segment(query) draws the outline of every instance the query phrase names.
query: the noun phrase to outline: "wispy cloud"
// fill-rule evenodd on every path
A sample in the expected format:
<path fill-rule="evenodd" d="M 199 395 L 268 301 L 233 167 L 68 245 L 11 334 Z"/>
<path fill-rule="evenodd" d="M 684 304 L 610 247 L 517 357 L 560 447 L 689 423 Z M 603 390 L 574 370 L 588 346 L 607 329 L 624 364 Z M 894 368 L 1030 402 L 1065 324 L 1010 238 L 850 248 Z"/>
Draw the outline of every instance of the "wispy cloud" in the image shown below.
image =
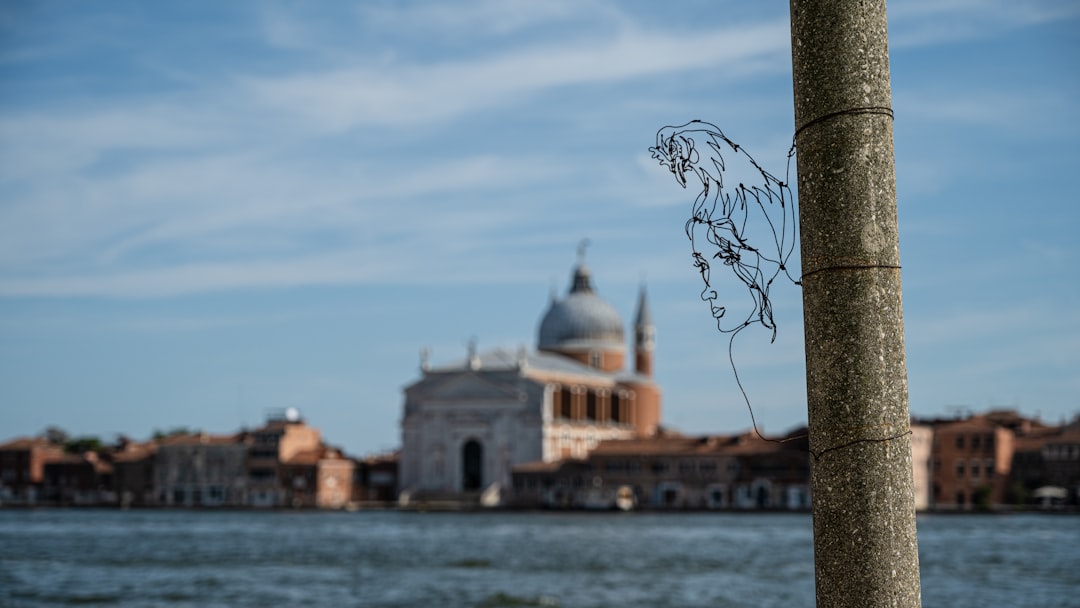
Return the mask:
<path fill-rule="evenodd" d="M 564 23 L 571 20 L 579 21 L 593 15 L 602 16 L 608 19 L 619 18 L 620 13 L 609 3 L 586 0 L 551 0 L 543 2 L 535 2 L 528 0 L 482 0 L 475 2 L 449 4 L 438 2 L 393 7 L 362 5 L 358 10 L 359 17 L 377 27 L 411 28 L 425 36 L 455 34 L 466 29 L 470 35 L 506 36 L 524 29 L 540 27 L 552 23 Z"/>
<path fill-rule="evenodd" d="M 895 49 L 929 46 L 998 36 L 1003 32 L 1045 23 L 1074 19 L 1080 15 L 1080 6 L 1068 0 L 1035 0 L 1024 2 L 1011 2 L 1007 0 L 914 0 L 891 5 L 888 10 L 890 21 L 890 46 Z"/>
<path fill-rule="evenodd" d="M 636 27 L 607 4 L 548 3 L 528 20 L 484 1 L 455 13 L 462 27 L 478 18 L 495 34 L 574 17 L 585 11 L 615 26 L 607 34 L 585 41 L 514 45 L 478 56 L 436 62 L 371 60 L 343 54 L 320 54 L 331 69 L 303 68 L 272 77 L 236 66 L 227 74 L 187 81 L 183 90 L 124 97 L 107 96 L 84 103 L 26 108 L 0 119 L 0 185 L 7 201 L 0 209 L 5 238 L 0 241 L 0 291 L 7 294 L 162 295 L 231 287 L 371 281 L 376 275 L 341 268 L 337 260 L 363 257 L 367 248 L 392 243 L 405 248 L 424 241 L 419 235 L 442 233 L 444 245 L 497 241 L 509 229 L 534 225 L 557 207 L 575 205 L 570 199 L 515 206 L 498 205 L 481 194 L 522 189 L 577 179 L 615 196 L 626 179 L 600 165 L 584 165 L 559 151 L 540 154 L 494 148 L 482 154 L 458 154 L 444 143 L 427 150 L 413 128 L 498 109 L 560 87 L 616 83 L 705 68 L 739 74 L 750 61 L 786 65 L 787 27 L 783 20 L 705 33 L 676 33 Z M 294 19 L 292 14 L 273 6 L 262 11 L 261 32 L 271 45 L 317 54 L 321 23 Z M 413 150 L 391 140 L 385 156 L 365 156 L 358 149 L 343 149 L 340 158 L 324 154 L 315 164 L 301 151 L 326 146 L 327 138 L 360 126 L 377 127 L 388 139 L 413 138 Z M 357 18 L 414 20 L 421 26 L 444 21 L 443 6 L 429 4 L 399 13 L 364 13 Z M 645 201 L 639 192 L 627 190 L 620 201 Z M 575 196 L 589 196 L 587 185 Z"/>
<path fill-rule="evenodd" d="M 627 29 L 611 38 L 585 43 L 540 46 L 467 61 L 454 61 L 432 64 L 399 64 L 349 67 L 317 73 L 277 77 L 251 77 L 243 80 L 251 98 L 303 121 L 329 131 L 342 131 L 362 125 L 399 126 L 437 122 L 521 100 L 522 96 L 564 86 L 601 84 L 642 78 L 652 75 L 707 68 L 716 72 L 740 72 L 742 62 L 772 56 L 780 67 L 790 41 L 786 21 L 748 27 L 683 35 Z"/>
<path fill-rule="evenodd" d="M 314 173 L 310 167 L 250 154 L 157 162 L 116 178 L 75 178 L 67 185 L 42 190 L 0 210 L 8 237 L 0 245 L 0 265 L 16 275 L 0 279 L 1 289 L 10 293 L 38 291 L 55 292 L 64 284 L 79 292 L 107 293 L 110 285 L 130 294 L 133 280 L 150 278 L 147 273 L 132 273 L 114 281 L 100 275 L 119 271 L 129 262 L 158 269 L 202 258 L 245 259 L 255 265 L 246 273 L 238 262 L 211 269 L 177 270 L 181 278 L 171 290 L 267 284 L 263 258 L 275 259 L 283 254 L 300 254 L 300 266 L 313 262 L 302 257 L 303 252 L 343 246 L 352 249 L 377 246 L 401 239 L 422 243 L 425 235 L 440 234 L 449 241 L 477 242 L 482 233 L 526 221 L 529 214 L 541 212 L 534 208 L 492 207 L 478 203 L 469 208 L 445 203 L 467 193 L 472 196 L 554 180 L 567 169 L 538 159 L 482 156 L 433 161 L 389 169 L 373 167 L 348 170 L 334 163 Z M 325 260 L 318 259 L 312 272 L 289 274 L 288 265 L 268 264 L 305 283 L 365 279 L 366 273 L 325 271 Z M 96 275 L 91 281 L 50 280 L 51 288 L 30 288 L 31 283 L 15 279 L 33 268 L 52 274 L 59 268 Z M 164 247 L 174 252 L 170 258 L 147 262 L 135 256 Z M 151 281 L 145 293 L 163 293 L 159 281 Z M 234 273 L 248 276 L 235 281 L 216 278 Z M 320 242 L 319 235 L 336 237 L 331 243 Z"/>

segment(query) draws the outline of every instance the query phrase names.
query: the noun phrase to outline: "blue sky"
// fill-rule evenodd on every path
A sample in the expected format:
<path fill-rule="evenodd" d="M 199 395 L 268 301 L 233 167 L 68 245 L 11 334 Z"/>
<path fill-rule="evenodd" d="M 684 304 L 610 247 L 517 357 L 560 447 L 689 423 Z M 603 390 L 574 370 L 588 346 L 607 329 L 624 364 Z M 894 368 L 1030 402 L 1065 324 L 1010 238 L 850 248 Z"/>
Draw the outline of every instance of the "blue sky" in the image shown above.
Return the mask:
<path fill-rule="evenodd" d="M 657 128 L 697 118 L 714 122 L 772 172 L 783 175 L 794 125 L 787 3 L 562 1 L 471 0 L 460 2 L 6 2 L 0 8 L 0 439 L 38 433 L 53 423 L 77 434 L 148 436 L 155 430 L 186 426 L 222 433 L 260 424 L 268 410 L 297 406 L 329 441 L 359 455 L 396 447 L 403 387 L 418 377 L 419 351 L 429 346 L 435 365 L 457 361 L 474 337 L 481 348 L 535 346 L 537 326 L 553 288 L 565 293 L 579 239 L 591 239 L 587 257 L 598 291 L 630 321 L 642 277 L 646 281 L 658 335 L 656 375 L 664 390 L 664 423 L 687 433 L 739 431 L 751 423 L 727 362 L 727 337 L 718 333 L 700 294 L 683 229 L 693 197 L 648 156 Z M 911 410 L 921 416 L 1008 406 L 1055 423 L 1080 411 L 1080 212 L 1073 178 L 1080 163 L 1080 6 L 1073 1 L 894 1 L 889 8 L 899 214 Z M 780 432 L 806 421 L 800 292 L 788 285 L 772 290 L 779 337 L 749 328 L 735 342 L 736 362 L 764 431 Z"/>

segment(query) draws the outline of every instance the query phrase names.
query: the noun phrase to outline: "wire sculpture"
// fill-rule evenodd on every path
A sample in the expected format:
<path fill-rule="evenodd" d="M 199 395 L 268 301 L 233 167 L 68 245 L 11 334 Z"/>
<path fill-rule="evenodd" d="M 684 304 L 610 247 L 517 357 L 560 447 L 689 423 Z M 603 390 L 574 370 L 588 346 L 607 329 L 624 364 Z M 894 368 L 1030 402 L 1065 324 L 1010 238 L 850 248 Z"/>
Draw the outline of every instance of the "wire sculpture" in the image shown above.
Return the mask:
<path fill-rule="evenodd" d="M 751 325 L 759 325 L 772 332 L 771 341 L 775 341 L 777 331 L 770 291 L 775 280 L 782 275 L 796 285 L 802 284 L 790 274 L 787 265 L 798 241 L 794 197 L 789 185 L 762 168 L 745 150 L 730 139 L 715 125 L 697 119 L 678 126 L 665 126 L 656 133 L 656 146 L 648 148 L 653 158 L 668 169 L 682 187 L 700 184 L 685 231 L 691 245 L 691 256 L 704 284 L 700 297 L 707 304 L 720 332 L 729 334 L 728 355 L 737 384 L 750 412 L 755 431 L 760 436 L 749 399 L 734 362 L 733 347 L 735 336 Z M 712 268 L 716 260 L 730 269 L 730 275 L 744 286 L 749 297 L 749 310 L 745 316 L 737 314 L 721 303 Z M 701 250 L 710 245 L 713 252 L 708 255 Z M 789 161 L 794 154 L 794 146 L 788 155 Z"/>
<path fill-rule="evenodd" d="M 749 326 L 758 324 L 771 331 L 771 342 L 775 341 L 777 329 L 769 293 L 773 283 L 781 274 L 795 285 L 803 284 L 791 275 L 787 266 L 798 241 L 795 202 L 788 180 L 796 148 L 794 139 L 788 153 L 788 171 L 783 182 L 764 169 L 742 148 L 711 123 L 694 120 L 682 125 L 662 127 L 656 134 L 656 146 L 648 148 L 653 158 L 668 169 L 684 189 L 696 178 L 702 187 L 694 201 L 690 219 L 686 221 L 685 232 L 691 244 L 691 256 L 704 284 L 700 299 L 707 302 L 720 332 L 729 334 L 728 356 L 735 379 L 749 412 L 755 433 L 763 440 L 781 443 L 807 438 L 806 434 L 776 439 L 765 438 L 758 428 L 749 397 L 740 379 L 734 360 L 733 347 L 735 337 Z M 719 304 L 719 291 L 713 284 L 712 262 L 716 260 L 730 268 L 730 274 L 746 287 L 752 305 L 747 315 L 728 318 L 728 306 Z M 816 459 L 829 452 L 863 443 L 891 441 L 909 435 L 908 431 L 886 438 L 862 438 L 823 449 L 807 451 Z M 710 255 L 703 254 L 700 246 L 703 241 L 716 250 Z M 880 108 L 858 109 L 862 113 Z"/>
<path fill-rule="evenodd" d="M 735 335 L 750 325 L 759 324 L 772 331 L 772 341 L 776 336 L 776 326 L 769 291 L 776 278 L 782 273 L 796 285 L 801 283 L 788 272 L 787 265 L 797 242 L 794 200 L 790 187 L 765 170 L 743 149 L 727 137 L 713 124 L 695 120 L 680 126 L 668 126 L 657 131 L 656 146 L 649 149 L 655 159 L 668 168 L 682 187 L 686 188 L 691 176 L 696 177 L 702 188 L 694 200 L 691 218 L 686 222 L 685 231 L 690 241 L 693 263 L 703 279 L 702 300 L 707 302 L 721 332 Z M 712 260 L 720 260 L 746 288 L 752 304 L 747 315 L 729 319 L 728 306 L 718 304 L 719 294 L 713 283 Z M 708 256 L 702 253 L 700 245 L 703 241 L 713 246 L 716 252 Z M 735 175 L 740 181 L 725 179 Z"/>

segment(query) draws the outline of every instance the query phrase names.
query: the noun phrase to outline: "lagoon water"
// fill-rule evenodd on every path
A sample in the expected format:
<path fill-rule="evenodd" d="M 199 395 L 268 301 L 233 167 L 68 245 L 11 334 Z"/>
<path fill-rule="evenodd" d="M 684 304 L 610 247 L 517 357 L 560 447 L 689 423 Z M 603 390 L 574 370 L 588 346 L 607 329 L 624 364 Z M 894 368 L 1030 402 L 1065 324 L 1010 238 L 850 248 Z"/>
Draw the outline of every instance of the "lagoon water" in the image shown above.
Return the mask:
<path fill-rule="evenodd" d="M 814 603 L 812 528 L 809 514 L 488 513 L 320 512 L 41 510 L 0 509 L 0 605 L 6 608 L 67 606 L 182 607 L 373 606 L 381 607 L 526 606 L 813 607 Z M 1080 517 L 1073 515 L 919 516 L 923 601 L 925 607 L 1080 607 Z"/>

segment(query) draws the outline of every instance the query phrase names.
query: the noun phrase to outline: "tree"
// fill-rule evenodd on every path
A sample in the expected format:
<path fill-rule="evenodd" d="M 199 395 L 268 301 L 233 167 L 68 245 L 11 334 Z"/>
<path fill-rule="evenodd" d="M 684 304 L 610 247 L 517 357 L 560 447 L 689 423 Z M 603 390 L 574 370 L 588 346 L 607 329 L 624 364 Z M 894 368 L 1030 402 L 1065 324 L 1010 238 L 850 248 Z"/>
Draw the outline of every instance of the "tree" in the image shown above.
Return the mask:
<path fill-rule="evenodd" d="M 102 450 L 104 445 L 100 438 L 93 436 L 81 436 L 66 441 L 63 445 L 65 452 L 73 454 L 81 454 L 87 452 L 98 452 Z"/>

